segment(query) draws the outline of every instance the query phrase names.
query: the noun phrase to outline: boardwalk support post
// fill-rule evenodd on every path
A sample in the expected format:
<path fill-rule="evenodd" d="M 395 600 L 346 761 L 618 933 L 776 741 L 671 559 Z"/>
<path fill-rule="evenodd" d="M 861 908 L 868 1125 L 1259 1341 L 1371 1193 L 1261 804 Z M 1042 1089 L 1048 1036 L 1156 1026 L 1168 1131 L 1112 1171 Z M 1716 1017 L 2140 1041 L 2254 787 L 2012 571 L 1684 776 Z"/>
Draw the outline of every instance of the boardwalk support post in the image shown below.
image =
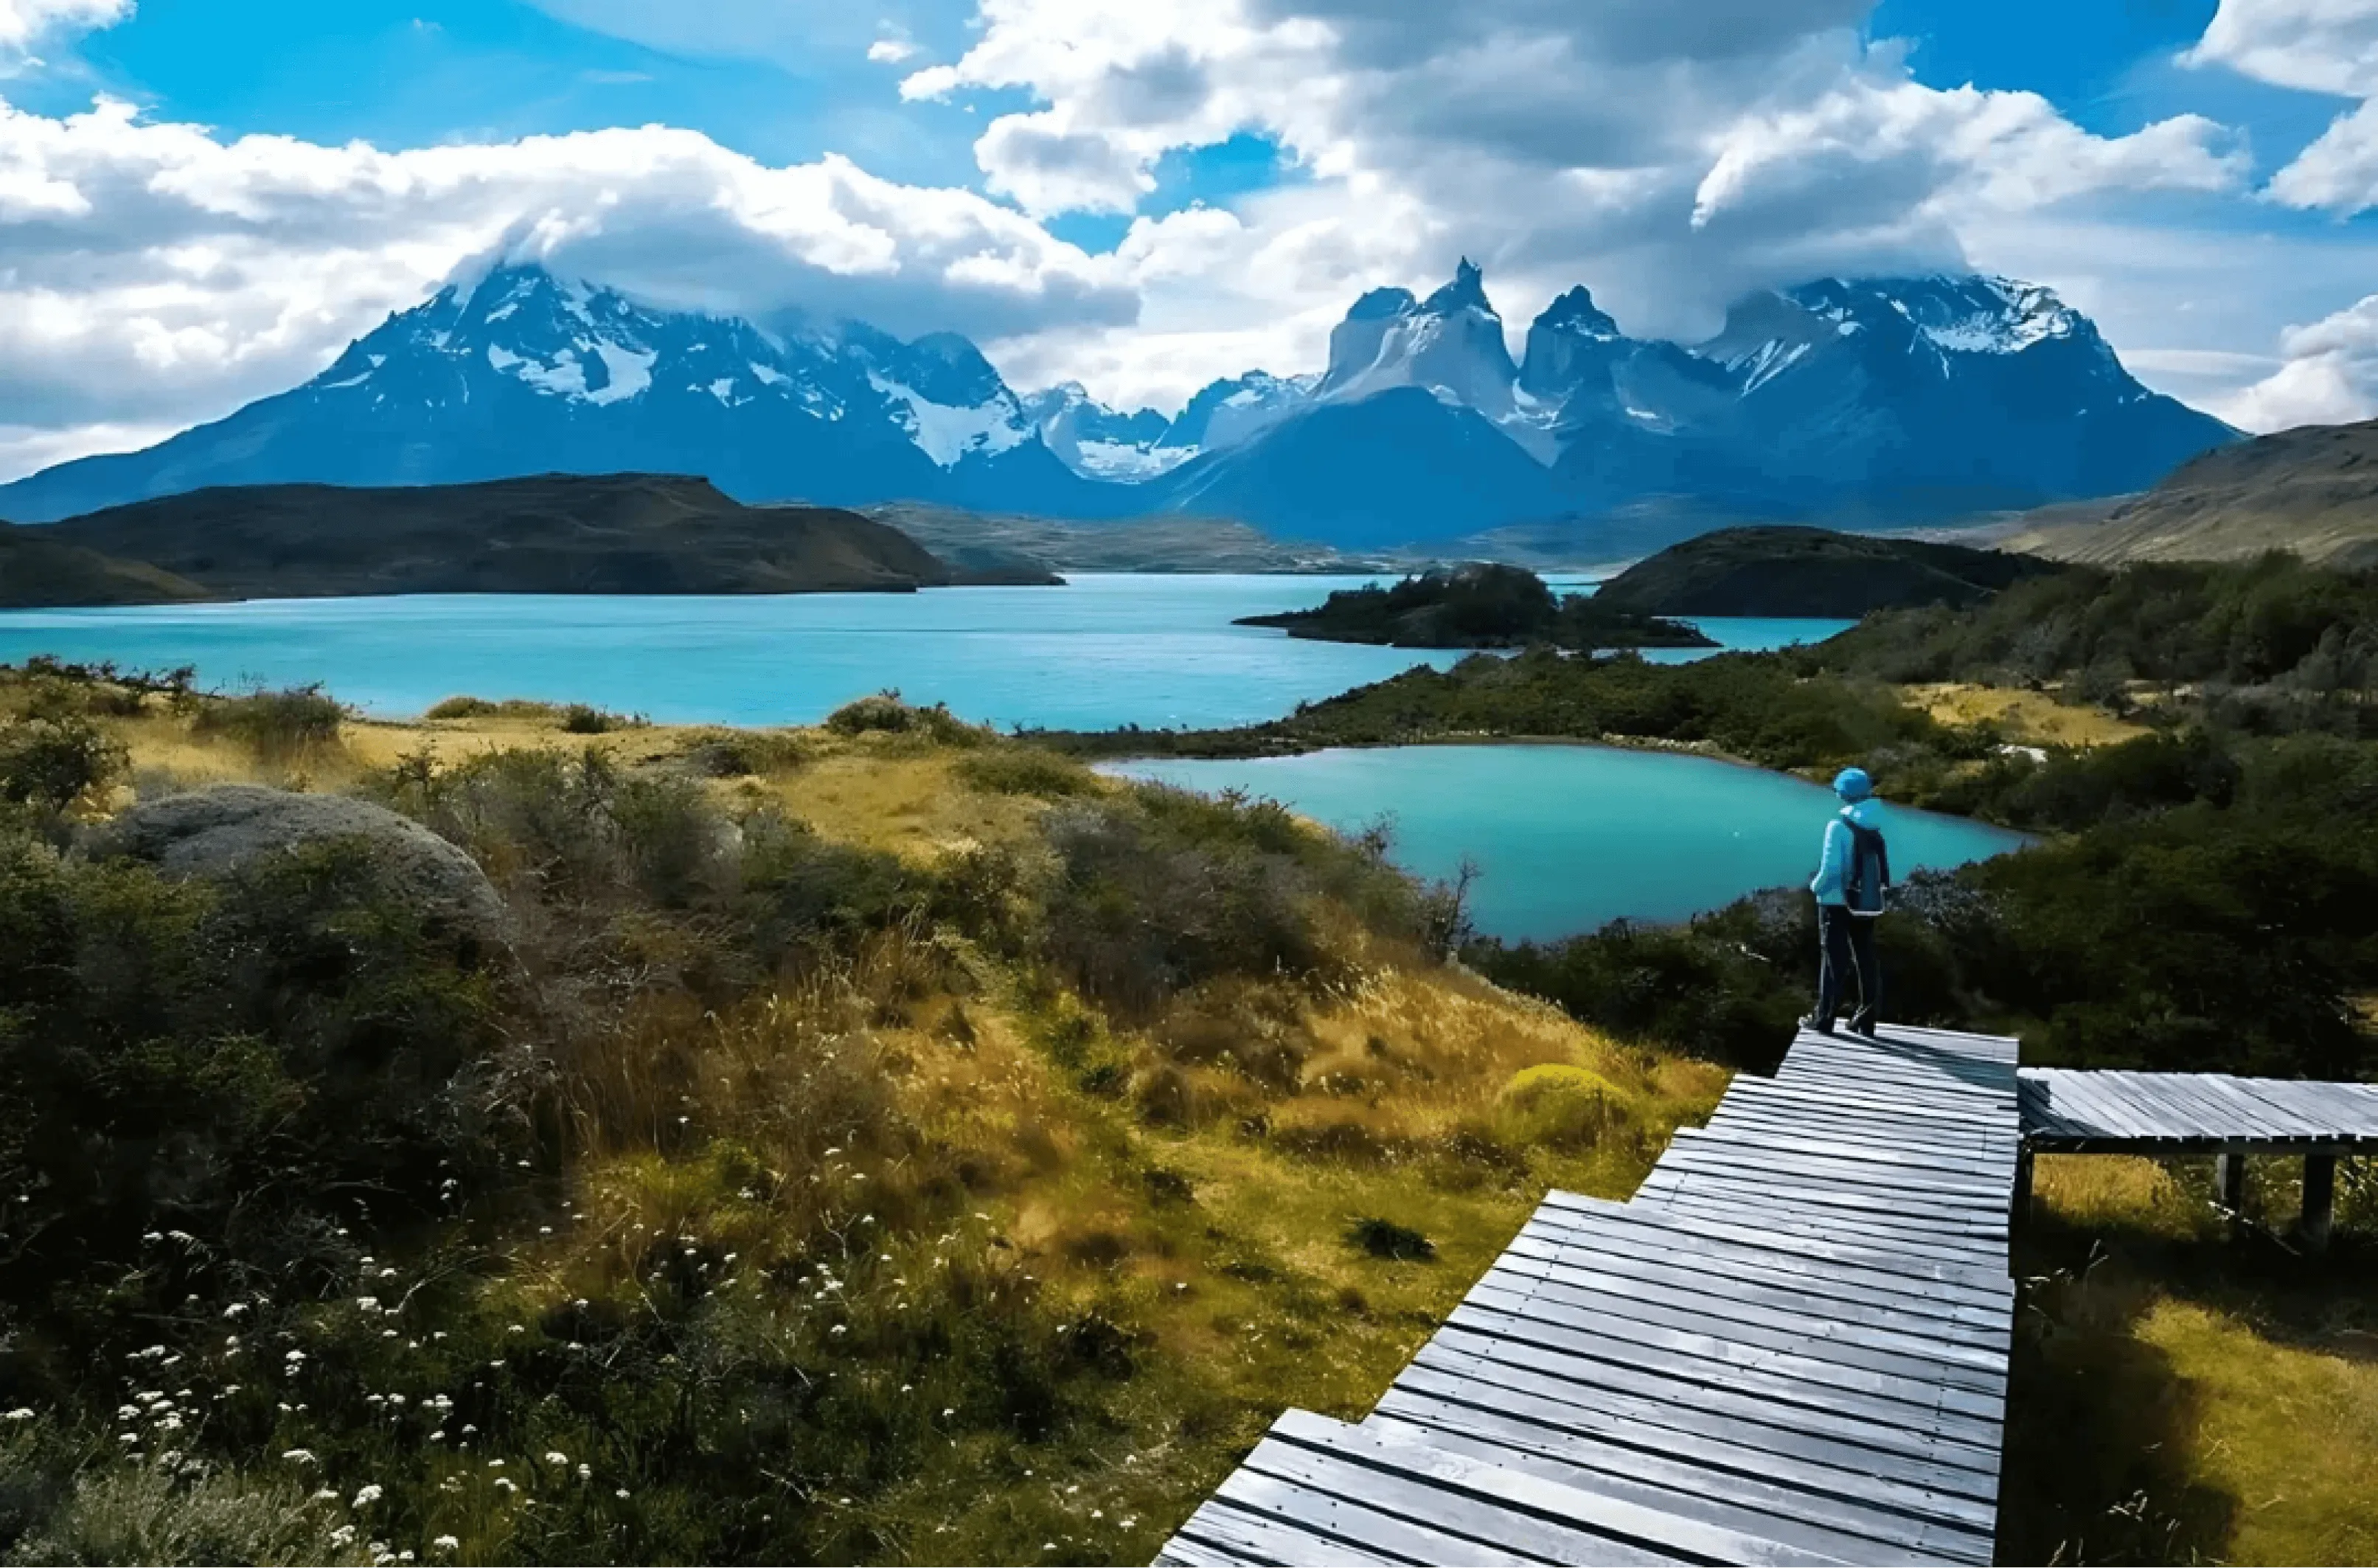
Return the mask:
<path fill-rule="evenodd" d="M 2243 1224 L 2245 1155 L 2238 1151 L 2218 1155 L 2216 1166 L 2216 1201 L 2234 1230 Z"/>
<path fill-rule="evenodd" d="M 2019 1153 L 2015 1166 L 2009 1221 L 2011 1228 L 2024 1221 L 2031 1209 L 2034 1169 L 2034 1155 L 2026 1145 Z"/>
<path fill-rule="evenodd" d="M 2308 1251 L 2324 1251 L 2329 1240 L 2332 1227 L 2336 1158 L 2335 1155 L 2308 1155 L 2304 1157 L 2300 1237 Z"/>

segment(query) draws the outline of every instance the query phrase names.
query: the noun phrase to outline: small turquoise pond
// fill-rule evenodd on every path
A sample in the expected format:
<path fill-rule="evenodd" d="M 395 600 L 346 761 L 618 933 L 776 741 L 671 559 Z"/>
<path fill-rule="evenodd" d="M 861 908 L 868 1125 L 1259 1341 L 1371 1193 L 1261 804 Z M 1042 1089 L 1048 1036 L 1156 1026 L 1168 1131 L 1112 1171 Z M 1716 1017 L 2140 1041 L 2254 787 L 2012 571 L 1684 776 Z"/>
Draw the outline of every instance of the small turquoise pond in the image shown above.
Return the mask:
<path fill-rule="evenodd" d="M 1393 820 L 1395 860 L 1428 878 L 1449 878 L 1467 856 L 1481 868 L 1471 904 L 1480 930 L 1508 939 L 1549 939 L 1591 929 L 1619 916 L 1648 922 L 1677 921 L 1771 885 L 1805 885 L 1814 872 L 1823 826 L 1838 806 L 1829 790 L 1787 775 L 1684 754 L 1563 745 L 1413 747 L 1329 750 L 1288 758 L 1239 760 L 1149 760 L 1112 764 L 1105 771 L 1210 793 L 1233 788 L 1273 799 L 1339 830 L 1356 831 L 1385 815 Z M 1897 877 L 1919 868 L 1949 868 L 2020 847 L 2024 836 L 1977 822 L 1886 806 L 1883 823 Z"/>

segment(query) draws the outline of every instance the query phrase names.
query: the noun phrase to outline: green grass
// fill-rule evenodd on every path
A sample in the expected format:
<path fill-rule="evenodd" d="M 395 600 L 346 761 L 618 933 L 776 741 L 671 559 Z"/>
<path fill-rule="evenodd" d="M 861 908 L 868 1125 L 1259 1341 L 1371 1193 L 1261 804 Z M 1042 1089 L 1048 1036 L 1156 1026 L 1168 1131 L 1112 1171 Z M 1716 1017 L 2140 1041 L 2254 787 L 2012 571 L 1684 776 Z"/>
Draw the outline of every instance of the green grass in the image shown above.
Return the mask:
<path fill-rule="evenodd" d="M 2011 1398 L 2000 1552 L 2000 1562 L 2320 1563 L 2378 1562 L 2378 1173 L 2348 1172 L 2354 1189 L 2333 1251 L 2315 1258 L 2289 1249 L 2285 1233 L 2292 1192 L 2287 1161 L 2257 1168 L 2249 1206 L 2270 1230 L 2233 1238 L 2211 1205 L 2210 1161 L 2157 1163 L 2100 1155 L 2042 1158 L 2037 1209 L 2019 1235 L 2017 1271 L 2024 1282 Z"/>

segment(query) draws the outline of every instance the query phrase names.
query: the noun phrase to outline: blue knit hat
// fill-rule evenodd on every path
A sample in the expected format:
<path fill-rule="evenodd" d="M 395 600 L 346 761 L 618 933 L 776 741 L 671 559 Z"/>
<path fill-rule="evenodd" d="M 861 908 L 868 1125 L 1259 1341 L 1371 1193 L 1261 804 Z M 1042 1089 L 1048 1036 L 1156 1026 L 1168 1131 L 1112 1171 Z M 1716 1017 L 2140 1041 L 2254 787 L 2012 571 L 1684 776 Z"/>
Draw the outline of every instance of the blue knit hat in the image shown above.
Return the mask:
<path fill-rule="evenodd" d="M 1832 786 L 1836 794 L 1847 801 L 1856 802 L 1869 797 L 1873 792 L 1872 780 L 1864 770 L 1853 767 L 1842 771 L 1835 778 Z"/>

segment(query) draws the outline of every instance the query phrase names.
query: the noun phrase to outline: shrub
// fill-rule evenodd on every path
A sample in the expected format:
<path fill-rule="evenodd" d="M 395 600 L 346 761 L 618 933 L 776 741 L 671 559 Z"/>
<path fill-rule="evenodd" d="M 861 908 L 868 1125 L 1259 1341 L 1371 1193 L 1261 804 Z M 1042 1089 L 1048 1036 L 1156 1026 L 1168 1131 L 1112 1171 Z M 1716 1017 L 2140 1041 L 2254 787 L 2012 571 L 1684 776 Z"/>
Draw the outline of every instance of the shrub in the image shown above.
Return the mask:
<path fill-rule="evenodd" d="M 22 720 L 0 726 L 0 802 L 59 811 L 99 792 L 124 772 L 128 760 L 126 748 L 85 716 L 71 715 Z"/>
<path fill-rule="evenodd" d="M 1634 1119 L 1628 1099 L 1606 1080 L 1586 1069 L 1566 1063 L 1547 1063 L 1523 1070 L 1513 1076 L 1499 1095 L 1506 1120 L 1519 1141 L 1575 1149 L 1592 1147 L 1615 1125 L 1631 1125 Z"/>
<path fill-rule="evenodd" d="M 83 862 L 18 837 L 0 850 L 0 1095 L 13 1109 L 0 1131 L 0 1187 L 22 1196 L 1 1221 L 13 1246 L 9 1299 L 46 1323 L 39 1351 L 70 1358 L 77 1347 L 153 1334 L 155 1314 L 268 1275 L 310 1288 L 353 1250 L 338 1225 L 436 1214 L 443 1180 L 498 1169 L 518 1156 L 519 1108 L 494 1083 L 493 985 L 451 936 L 438 931 L 363 845 L 331 841 L 265 859 L 215 886 L 170 882 L 140 864 Z M 147 1237 L 169 1228 L 205 1238 L 204 1244 L 161 1252 Z"/>
<path fill-rule="evenodd" d="M 741 731 L 703 738 L 685 753 L 688 765 L 697 773 L 713 778 L 763 776 L 794 772 L 807 763 L 811 750 L 799 735 L 775 732 Z"/>
<path fill-rule="evenodd" d="M 1373 1257 L 1393 1261 L 1422 1262 L 1432 1261 L 1435 1255 L 1434 1244 L 1421 1232 L 1383 1218 L 1366 1217 L 1355 1221 L 1346 1235 L 1350 1243 Z"/>
<path fill-rule="evenodd" d="M 1067 798 L 1090 794 L 1098 788 L 1097 776 L 1080 763 L 1059 754 L 1027 746 L 1011 743 L 985 749 L 962 760 L 955 770 L 959 780 L 972 787 L 991 793 Z"/>
<path fill-rule="evenodd" d="M 825 721 L 825 728 L 835 734 L 853 736 L 872 733 L 910 735 L 942 745 L 977 746 L 989 738 L 988 732 L 962 723 L 943 703 L 921 709 L 903 701 L 897 690 L 889 690 L 855 700 L 835 711 Z"/>
<path fill-rule="evenodd" d="M 423 717 L 429 720 L 453 720 L 491 716 L 502 712 L 501 705 L 494 701 L 468 695 L 458 695 L 439 701 L 425 711 Z"/>
<path fill-rule="evenodd" d="M 1291 856 L 1260 848 L 1260 834 L 1234 843 L 1219 836 L 1200 839 L 1177 821 L 1135 807 L 1080 804 L 1060 809 L 1046 829 L 1062 868 L 1048 899 L 1048 941 L 1052 957 L 1081 989 L 1109 1006 L 1145 1017 L 1177 992 L 1226 975 L 1313 976 L 1331 963 L 1308 906 L 1315 890 Z"/>
<path fill-rule="evenodd" d="M 200 706 L 193 726 L 198 734 L 225 736 L 244 745 L 263 762 L 290 762 L 337 742 L 346 710 L 318 685 L 272 691 L 258 690 L 243 696 L 210 700 Z"/>
<path fill-rule="evenodd" d="M 584 703 L 570 703 L 562 711 L 560 727 L 566 733 L 582 735 L 598 735 L 641 724 L 641 720 L 598 709 Z"/>
<path fill-rule="evenodd" d="M 323 1564 L 370 1562 L 372 1557 L 354 1544 L 352 1530 L 344 1545 L 333 1537 L 339 1514 L 290 1483 L 256 1483 L 228 1474 L 178 1478 L 162 1463 L 94 1467 L 81 1475 L 64 1502 L 6 1556 L 9 1562 L 57 1564 L 184 1563 Z"/>

